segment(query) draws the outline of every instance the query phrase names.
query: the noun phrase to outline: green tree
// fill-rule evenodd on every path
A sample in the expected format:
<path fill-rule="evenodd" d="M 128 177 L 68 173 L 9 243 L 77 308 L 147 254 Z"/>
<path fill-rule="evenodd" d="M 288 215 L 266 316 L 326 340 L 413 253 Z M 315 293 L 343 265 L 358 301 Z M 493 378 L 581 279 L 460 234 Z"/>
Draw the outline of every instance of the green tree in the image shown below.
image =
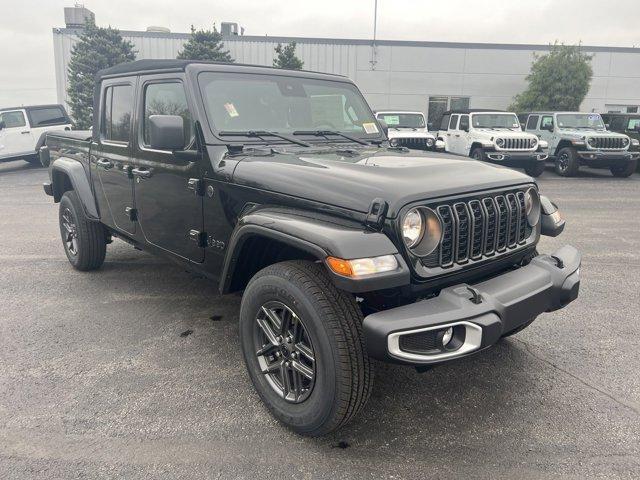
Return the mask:
<path fill-rule="evenodd" d="M 296 46 L 296 42 L 294 41 L 283 47 L 283 45 L 279 43 L 275 48 L 276 57 L 273 61 L 273 66 L 277 68 L 300 70 L 304 65 L 303 61 L 298 58 L 295 53 Z"/>
<path fill-rule="evenodd" d="M 580 45 L 574 47 L 556 43 L 552 45 L 549 53 L 542 55 L 534 54 L 534 60 L 530 73 L 526 78 L 529 87 L 523 92 L 515 96 L 514 103 L 509 109 L 516 111 L 547 110 L 559 110 L 572 111 L 579 110 L 581 104 L 588 92 L 593 74 L 591 63 L 593 57 L 582 52 Z"/>
<path fill-rule="evenodd" d="M 69 75 L 68 96 L 73 119 L 77 128 L 84 129 L 90 128 L 92 124 L 93 108 L 93 94 L 96 74 L 99 70 L 113 66 L 120 63 L 135 60 L 135 52 L 131 43 L 122 39 L 118 29 L 97 27 L 92 19 L 88 19 L 78 41 L 72 49 L 68 70 Z"/>
<path fill-rule="evenodd" d="M 182 51 L 177 56 L 178 59 L 226 62 L 234 62 L 228 50 L 224 50 L 224 45 L 221 33 L 219 33 L 214 25 L 212 30 L 197 30 L 191 25 L 191 35 L 189 39 L 185 44 Z"/>

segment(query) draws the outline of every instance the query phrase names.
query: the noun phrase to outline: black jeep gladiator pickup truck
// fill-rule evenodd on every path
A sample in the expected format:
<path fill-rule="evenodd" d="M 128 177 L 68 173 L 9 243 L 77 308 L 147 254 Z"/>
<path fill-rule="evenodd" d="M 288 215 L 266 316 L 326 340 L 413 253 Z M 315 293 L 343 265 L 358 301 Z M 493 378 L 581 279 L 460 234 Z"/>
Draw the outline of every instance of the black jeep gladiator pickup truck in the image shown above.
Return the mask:
<path fill-rule="evenodd" d="M 253 66 L 167 60 L 142 60 L 105 69 L 96 78 L 93 132 L 51 132 L 40 153 L 49 166 L 50 181 L 43 188 L 59 205 L 59 220 L 63 246 L 70 263 L 80 271 L 99 269 L 113 236 L 170 259 L 217 282 L 221 294 L 243 291 L 240 313 L 240 344 L 250 377 L 261 398 L 276 418 L 300 434 L 319 436 L 346 424 L 365 405 L 373 384 L 372 358 L 424 368 L 478 352 L 529 325 L 539 314 L 562 308 L 578 296 L 580 253 L 568 245 L 547 256 L 535 250 L 541 235 L 558 235 L 565 225 L 554 204 L 540 195 L 533 179 L 520 173 L 464 158 L 392 147 L 358 88 L 347 77 Z"/>

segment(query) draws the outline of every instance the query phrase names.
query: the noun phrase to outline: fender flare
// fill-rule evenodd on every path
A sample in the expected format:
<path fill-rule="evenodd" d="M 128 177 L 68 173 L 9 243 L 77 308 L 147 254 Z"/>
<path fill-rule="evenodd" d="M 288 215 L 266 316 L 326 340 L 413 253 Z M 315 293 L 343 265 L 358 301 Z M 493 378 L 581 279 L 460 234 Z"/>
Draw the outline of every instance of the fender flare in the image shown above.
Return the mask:
<path fill-rule="evenodd" d="M 375 275 L 367 278 L 354 279 L 338 275 L 327 269 L 334 283 L 338 288 L 355 293 L 396 287 L 410 283 L 410 272 L 404 260 L 393 243 L 384 233 L 368 231 L 363 226 L 356 223 L 337 223 L 325 215 L 312 213 L 300 210 L 266 207 L 249 212 L 239 220 L 230 238 L 223 266 L 219 288 L 221 293 L 228 293 L 242 247 L 249 238 L 259 236 L 279 241 L 302 250 L 322 262 L 329 256 L 347 259 L 394 255 L 399 263 L 398 270 Z"/>
<path fill-rule="evenodd" d="M 89 180 L 82 164 L 76 160 L 71 159 L 64 157 L 59 157 L 51 165 L 51 176 L 54 201 L 59 202 L 65 190 L 64 177 L 68 178 L 72 186 L 79 198 L 83 207 L 85 215 L 89 218 L 95 220 L 99 220 L 99 215 L 92 189 Z"/>

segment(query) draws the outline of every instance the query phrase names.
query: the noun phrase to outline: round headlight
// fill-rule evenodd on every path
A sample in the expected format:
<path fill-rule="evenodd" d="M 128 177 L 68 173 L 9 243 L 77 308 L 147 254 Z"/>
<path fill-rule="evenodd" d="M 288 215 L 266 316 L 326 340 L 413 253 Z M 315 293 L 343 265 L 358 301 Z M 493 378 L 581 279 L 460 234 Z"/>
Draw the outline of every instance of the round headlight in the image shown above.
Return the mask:
<path fill-rule="evenodd" d="M 540 217 L 540 198 L 538 193 L 536 189 L 532 187 L 528 189 L 525 193 L 525 210 L 528 223 L 532 226 L 536 226 L 539 221 Z"/>
<path fill-rule="evenodd" d="M 430 138 L 428 138 L 427 140 L 426 138 L 426 143 L 428 147 L 432 147 L 434 144 L 434 140 Z"/>
<path fill-rule="evenodd" d="M 391 146 L 395 147 L 399 145 L 399 140 L 395 138 L 391 139 L 390 138 L 389 142 Z"/>
<path fill-rule="evenodd" d="M 591 146 L 595 146 L 596 144 L 596 139 L 592 137 L 591 136 L 588 140 L 588 144 Z"/>
<path fill-rule="evenodd" d="M 441 221 L 435 211 L 426 207 L 418 207 L 411 210 L 405 215 L 402 226 L 402 234 L 406 245 L 416 255 L 420 257 L 424 257 L 430 254 L 437 248 L 441 241 L 443 232 Z"/>
<path fill-rule="evenodd" d="M 503 138 L 500 138 L 496 139 L 496 144 L 498 147 L 502 147 L 504 144 L 504 140 Z"/>
<path fill-rule="evenodd" d="M 419 210 L 414 208 L 405 215 L 402 226 L 402 236 L 407 247 L 411 248 L 418 244 L 422 238 L 424 231 L 424 224 L 422 216 Z"/>
<path fill-rule="evenodd" d="M 623 146 L 627 146 L 629 143 L 629 138 L 624 137 L 622 142 Z"/>
<path fill-rule="evenodd" d="M 530 141 L 530 148 L 534 148 L 537 144 L 538 143 L 538 139 L 536 138 L 531 138 Z"/>

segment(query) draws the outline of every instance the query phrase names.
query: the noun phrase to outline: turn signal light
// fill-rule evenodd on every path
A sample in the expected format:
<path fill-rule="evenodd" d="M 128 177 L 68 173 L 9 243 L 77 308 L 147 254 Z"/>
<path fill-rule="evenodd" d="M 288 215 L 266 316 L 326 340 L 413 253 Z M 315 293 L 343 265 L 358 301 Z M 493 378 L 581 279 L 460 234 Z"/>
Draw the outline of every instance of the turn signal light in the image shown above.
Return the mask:
<path fill-rule="evenodd" d="M 348 277 L 358 277 L 380 273 L 396 270 L 398 267 L 398 263 L 394 255 L 386 255 L 384 256 L 347 260 L 334 257 L 327 257 L 326 262 L 330 269 L 337 274 Z"/>

